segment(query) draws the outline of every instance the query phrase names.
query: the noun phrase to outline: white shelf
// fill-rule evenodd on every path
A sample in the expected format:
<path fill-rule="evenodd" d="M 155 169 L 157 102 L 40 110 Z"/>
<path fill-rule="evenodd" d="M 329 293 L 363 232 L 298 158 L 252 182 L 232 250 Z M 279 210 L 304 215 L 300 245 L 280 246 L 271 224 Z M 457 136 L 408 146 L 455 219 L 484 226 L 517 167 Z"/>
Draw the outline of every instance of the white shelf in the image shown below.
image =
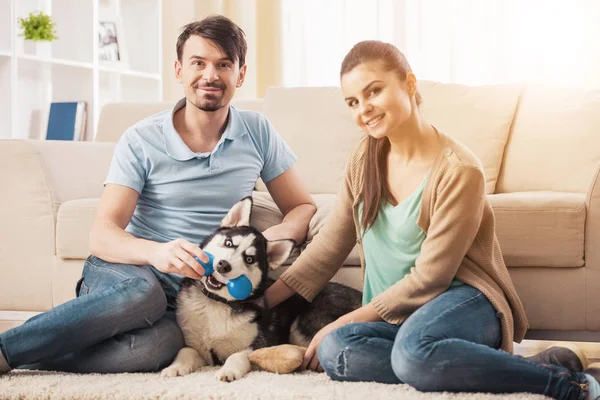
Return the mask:
<path fill-rule="evenodd" d="M 89 63 L 56 58 L 50 57 L 38 56 L 34 55 L 20 54 L 18 57 L 19 59 L 26 60 L 41 62 L 66 66 L 77 67 L 82 68 L 93 69 L 95 64 Z"/>
<path fill-rule="evenodd" d="M 120 73 L 120 74 L 133 77 L 138 77 L 142 78 L 158 80 L 162 80 L 162 76 L 157 73 L 151 73 L 126 69 L 122 69 L 117 67 L 105 66 L 101 66 L 97 69 L 102 72 Z"/>
<path fill-rule="evenodd" d="M 13 6 L 11 2 L 13 0 L 0 0 L 0 49 L 2 54 L 6 51 L 10 52 L 12 48 L 12 39 L 11 30 L 12 22 L 11 24 L 12 8 Z"/>
<path fill-rule="evenodd" d="M 87 140 L 92 140 L 96 130 L 101 107 L 108 102 L 123 101 L 162 101 L 162 0 L 0 0 L 0 97 L 0 138 L 16 138 L 43 139 L 45 135 L 50 104 L 57 101 L 85 101 L 87 105 Z M 53 17 L 56 22 L 57 39 L 44 49 L 25 42 L 21 35 L 17 19 L 42 10 Z M 99 26 L 101 21 L 115 22 L 120 61 L 113 63 L 100 60 L 100 46 L 98 42 Z"/>
<path fill-rule="evenodd" d="M 11 104 L 13 87 L 12 89 L 11 80 L 13 76 L 12 71 L 12 58 L 6 57 L 0 57 L 0 86 L 3 90 L 0 90 L 0 104 Z M 0 138 L 10 138 L 12 130 L 12 107 L 6 107 L 0 106 Z"/>

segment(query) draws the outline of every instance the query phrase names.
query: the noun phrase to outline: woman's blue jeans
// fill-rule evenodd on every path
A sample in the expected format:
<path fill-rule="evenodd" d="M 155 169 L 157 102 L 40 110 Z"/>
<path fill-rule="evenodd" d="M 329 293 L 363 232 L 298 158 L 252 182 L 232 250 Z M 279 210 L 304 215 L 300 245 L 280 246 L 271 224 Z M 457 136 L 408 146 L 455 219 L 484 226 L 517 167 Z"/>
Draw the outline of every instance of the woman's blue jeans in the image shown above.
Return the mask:
<path fill-rule="evenodd" d="M 183 336 L 175 321 L 175 303 L 180 281 L 151 267 L 109 263 L 91 255 L 85 262 L 82 275 L 76 290 L 77 298 L 30 319 L 22 325 L 0 334 L 0 348 L 11 368 L 43 369 L 85 373 L 151 372 L 159 370 L 169 364 L 184 345 Z"/>
<path fill-rule="evenodd" d="M 559 399 L 587 399 L 586 376 L 555 365 L 538 364 L 498 349 L 501 343 L 502 334 L 500 321 L 492 305 L 480 291 L 468 285 L 454 286 L 424 305 L 398 326 L 386 322 L 358 323 L 346 325 L 332 332 L 323 339 L 319 347 L 318 356 L 323 369 L 335 381 L 373 381 L 387 383 L 406 383 L 421 391 L 482 392 L 504 393 L 523 392 L 542 394 Z"/>

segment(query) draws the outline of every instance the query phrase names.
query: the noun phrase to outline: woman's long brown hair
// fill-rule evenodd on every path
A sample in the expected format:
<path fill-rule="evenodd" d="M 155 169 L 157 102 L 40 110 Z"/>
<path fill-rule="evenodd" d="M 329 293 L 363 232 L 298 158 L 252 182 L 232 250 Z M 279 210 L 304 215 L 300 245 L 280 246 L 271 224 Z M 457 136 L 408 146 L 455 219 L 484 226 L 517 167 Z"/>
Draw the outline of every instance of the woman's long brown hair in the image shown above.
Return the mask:
<path fill-rule="evenodd" d="M 372 226 L 377 218 L 381 205 L 386 201 L 391 201 L 392 197 L 387 181 L 387 159 L 390 149 L 389 140 L 385 137 L 379 140 L 367 135 L 366 142 L 366 149 L 363 166 L 362 187 L 360 198 L 362 202 L 362 216 L 360 222 L 364 233 Z M 386 71 L 396 71 L 400 80 L 404 81 L 411 69 L 403 53 L 391 44 L 379 41 L 363 41 L 356 44 L 345 57 L 341 65 L 340 77 L 349 72 L 362 63 L 376 61 L 380 61 Z M 416 103 L 420 106 L 422 99 L 417 90 L 415 97 Z"/>

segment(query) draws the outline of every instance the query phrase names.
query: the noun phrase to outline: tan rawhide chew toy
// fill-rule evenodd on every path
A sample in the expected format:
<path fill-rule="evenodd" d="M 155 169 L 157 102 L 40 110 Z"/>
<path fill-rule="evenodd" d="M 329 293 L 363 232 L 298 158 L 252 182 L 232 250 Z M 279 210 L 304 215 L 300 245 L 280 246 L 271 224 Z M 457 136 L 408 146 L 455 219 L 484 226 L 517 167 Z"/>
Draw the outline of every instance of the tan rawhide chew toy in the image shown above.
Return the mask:
<path fill-rule="evenodd" d="M 299 368 L 302 364 L 306 348 L 304 347 L 288 344 L 281 345 L 264 348 L 253 351 L 248 357 L 251 363 L 263 370 L 281 374 L 287 374 L 293 372 Z"/>

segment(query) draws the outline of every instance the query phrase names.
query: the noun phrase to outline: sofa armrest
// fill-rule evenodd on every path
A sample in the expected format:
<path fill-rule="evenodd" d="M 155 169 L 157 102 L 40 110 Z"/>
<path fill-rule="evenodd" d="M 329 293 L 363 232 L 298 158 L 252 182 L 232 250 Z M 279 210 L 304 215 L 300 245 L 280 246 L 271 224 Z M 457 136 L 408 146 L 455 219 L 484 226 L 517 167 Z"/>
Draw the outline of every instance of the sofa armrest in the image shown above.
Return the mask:
<path fill-rule="evenodd" d="M 0 201 L 0 311 L 45 311 L 52 307 L 52 285 L 51 278 L 54 255 L 54 220 L 50 185 L 39 153 L 31 140 L 0 140 L 0 186 L 2 190 Z"/>
<path fill-rule="evenodd" d="M 586 299 L 585 309 L 586 321 L 586 328 L 590 331 L 600 331 L 600 225 L 600 164 L 596 170 L 586 196 L 586 209 L 587 213 L 586 218 L 585 237 Z"/>
<path fill-rule="evenodd" d="M 115 143 L 97 143 L 85 142 L 24 140 L 0 140 L 0 183 L 3 193 L 0 197 L 0 268 L 0 311 L 46 311 L 53 306 L 52 289 L 54 285 L 53 274 L 56 252 L 55 241 L 56 215 L 59 205 L 70 200 L 100 197 Z"/>
<path fill-rule="evenodd" d="M 586 217 L 585 238 L 585 254 L 586 266 L 589 268 L 600 270 L 600 164 L 597 168 L 586 196 L 586 209 L 587 213 Z"/>

